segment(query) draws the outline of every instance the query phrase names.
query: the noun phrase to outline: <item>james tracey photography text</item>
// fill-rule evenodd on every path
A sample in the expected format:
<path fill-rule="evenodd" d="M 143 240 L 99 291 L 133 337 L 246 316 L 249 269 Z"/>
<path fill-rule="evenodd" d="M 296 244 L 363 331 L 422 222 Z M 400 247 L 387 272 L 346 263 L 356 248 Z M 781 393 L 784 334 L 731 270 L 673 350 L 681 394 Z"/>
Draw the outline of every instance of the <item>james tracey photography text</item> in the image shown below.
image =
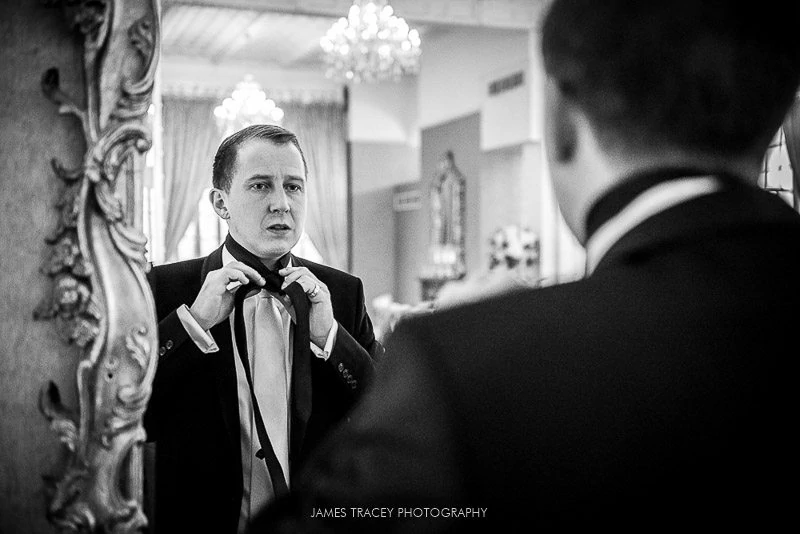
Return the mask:
<path fill-rule="evenodd" d="M 334 507 L 330 508 L 312 508 L 310 518 L 339 518 L 343 519 L 350 518 L 359 519 L 392 518 L 485 518 L 487 508 L 433 508 L 425 507 L 403 508 L 377 507 L 373 508 L 351 507 Z"/>

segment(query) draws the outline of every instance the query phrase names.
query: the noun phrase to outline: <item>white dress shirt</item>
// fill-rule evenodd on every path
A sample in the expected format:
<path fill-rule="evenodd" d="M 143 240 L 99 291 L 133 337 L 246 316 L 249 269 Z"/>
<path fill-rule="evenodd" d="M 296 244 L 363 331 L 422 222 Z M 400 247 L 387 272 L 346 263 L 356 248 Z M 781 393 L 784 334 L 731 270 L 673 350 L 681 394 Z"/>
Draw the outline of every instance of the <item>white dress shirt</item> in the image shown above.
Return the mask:
<path fill-rule="evenodd" d="M 243 304 L 243 314 L 248 345 L 252 353 L 250 363 L 255 393 L 271 443 L 289 484 L 289 443 L 291 427 L 291 378 L 293 351 L 292 344 L 294 328 L 287 303 L 267 291 L 263 290 L 246 298 Z M 241 454 L 243 470 L 243 491 L 239 520 L 239 533 L 244 532 L 255 514 L 275 497 L 266 463 L 254 454 L 261 448 L 255 426 L 255 420 L 249 386 L 238 352 L 234 334 L 234 313 L 229 315 L 237 380 Z M 192 315 L 187 306 L 183 305 L 178 310 L 179 318 L 194 342 L 205 354 L 219 351 L 211 333 L 203 330 Z M 338 325 L 335 320 L 322 350 L 311 342 L 311 349 L 317 357 L 327 361 L 335 342 Z M 223 266 L 236 260 L 224 247 L 222 256 Z"/>

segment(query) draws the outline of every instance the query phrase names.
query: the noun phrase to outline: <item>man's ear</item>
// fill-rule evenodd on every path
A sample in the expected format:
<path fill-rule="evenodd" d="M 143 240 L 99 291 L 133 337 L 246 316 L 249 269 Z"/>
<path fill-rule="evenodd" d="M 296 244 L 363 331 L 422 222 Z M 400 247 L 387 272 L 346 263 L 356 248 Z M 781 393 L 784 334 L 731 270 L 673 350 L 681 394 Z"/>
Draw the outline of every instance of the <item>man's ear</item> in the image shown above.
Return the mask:
<path fill-rule="evenodd" d="M 576 153 L 578 141 L 577 125 L 574 106 L 568 99 L 556 82 L 550 80 L 547 85 L 546 94 L 546 109 L 548 128 L 548 141 L 552 151 L 551 155 L 554 161 L 563 164 L 570 163 Z"/>
<path fill-rule="evenodd" d="M 227 205 L 227 195 L 222 189 L 212 188 L 209 193 L 209 199 L 214 210 L 220 218 L 226 220 L 230 218 L 230 214 Z"/>

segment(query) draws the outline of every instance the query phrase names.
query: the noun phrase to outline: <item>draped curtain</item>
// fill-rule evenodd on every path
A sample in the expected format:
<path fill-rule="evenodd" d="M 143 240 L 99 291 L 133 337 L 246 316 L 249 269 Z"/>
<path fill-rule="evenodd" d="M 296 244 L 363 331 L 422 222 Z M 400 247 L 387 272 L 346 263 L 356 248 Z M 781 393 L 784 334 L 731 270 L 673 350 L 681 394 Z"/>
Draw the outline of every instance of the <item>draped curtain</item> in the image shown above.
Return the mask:
<path fill-rule="evenodd" d="M 212 168 L 213 158 L 221 141 L 214 118 L 213 111 L 218 102 L 214 99 L 193 99 L 170 96 L 163 96 L 164 184 L 165 256 L 168 261 L 176 259 L 179 242 L 197 214 L 197 206 L 204 189 L 211 185 Z"/>
<path fill-rule="evenodd" d="M 793 175 L 794 207 L 800 209 L 800 94 L 796 99 L 783 124 L 787 151 L 792 168 Z"/>
<path fill-rule="evenodd" d="M 306 231 L 324 259 L 326 264 L 341 269 L 346 269 L 348 264 L 347 202 L 346 130 L 346 119 L 343 103 L 325 103 L 297 104 L 279 104 L 285 112 L 284 127 L 297 134 L 309 168 L 309 176 L 307 186 L 308 206 L 306 224 Z"/>

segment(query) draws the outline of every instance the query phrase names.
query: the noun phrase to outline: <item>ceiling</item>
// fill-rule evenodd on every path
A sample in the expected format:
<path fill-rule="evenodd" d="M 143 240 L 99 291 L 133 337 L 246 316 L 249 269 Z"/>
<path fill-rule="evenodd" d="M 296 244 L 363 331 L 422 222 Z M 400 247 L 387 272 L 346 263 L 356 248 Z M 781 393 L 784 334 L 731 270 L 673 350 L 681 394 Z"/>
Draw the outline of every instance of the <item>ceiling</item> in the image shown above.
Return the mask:
<path fill-rule="evenodd" d="M 346 14 L 352 0 L 162 0 L 163 7 L 161 43 L 162 63 L 174 66 L 172 79 L 164 78 L 164 91 L 197 94 L 230 89 L 231 77 L 240 77 L 240 71 L 257 69 L 295 71 L 301 76 L 310 73 L 323 73 L 327 70 L 319 40 L 337 19 Z M 532 26 L 546 0 L 391 0 L 398 10 L 421 35 L 423 54 L 427 43 L 435 42 L 432 38 L 457 30 L 471 32 L 475 30 L 519 31 Z"/>
<path fill-rule="evenodd" d="M 319 40 L 335 20 L 334 18 L 211 7 L 181 5 L 170 7 L 163 16 L 162 35 L 162 53 L 167 56 L 201 57 L 214 63 L 233 61 L 260 62 L 285 68 L 312 67 L 321 65 L 323 61 Z"/>
<path fill-rule="evenodd" d="M 274 12 L 190 5 L 172 5 L 164 12 L 162 27 L 162 52 L 164 56 L 197 57 L 213 63 L 236 62 L 256 62 L 285 69 L 298 68 L 322 68 L 324 60 L 319 41 L 335 21 L 335 17 L 281 13 Z M 431 32 L 431 25 L 415 26 L 423 38 Z M 436 31 L 444 31 L 443 26 Z"/>

